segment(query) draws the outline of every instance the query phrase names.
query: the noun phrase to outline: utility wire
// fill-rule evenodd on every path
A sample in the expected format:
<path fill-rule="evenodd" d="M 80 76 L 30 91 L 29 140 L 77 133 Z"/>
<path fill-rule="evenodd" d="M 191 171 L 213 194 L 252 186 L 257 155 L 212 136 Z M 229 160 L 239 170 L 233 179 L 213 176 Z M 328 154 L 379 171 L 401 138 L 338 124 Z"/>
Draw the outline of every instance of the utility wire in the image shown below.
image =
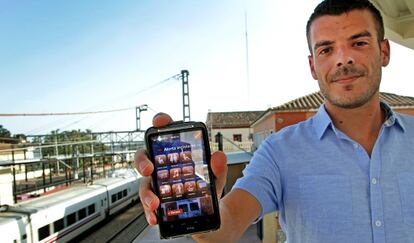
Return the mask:
<path fill-rule="evenodd" d="M 90 108 L 91 109 L 104 106 L 107 103 L 111 102 L 120 98 L 127 97 L 136 96 L 151 89 L 168 82 L 168 81 L 173 80 L 179 80 L 181 76 L 181 74 L 177 74 L 158 82 L 154 84 L 144 88 L 138 91 L 128 93 L 118 97 L 108 100 L 105 102 Z M 45 130 L 46 128 L 51 126 L 53 124 L 58 123 L 63 119 L 58 119 L 60 120 L 53 121 L 45 125 L 31 130 L 26 133 L 33 133 L 34 131 L 39 132 Z M 92 114 L 103 113 L 105 112 L 75 112 L 77 113 L 81 113 L 77 115 L 87 114 Z M 135 107 L 131 108 L 118 109 L 118 111 L 121 111 L 131 109 L 135 109 Z M 17 114 L 13 114 L 13 116 L 17 116 Z M 47 116 L 45 115 L 37 115 L 40 116 Z M 74 122 L 75 123 L 79 122 L 80 120 Z M 26 116 L 28 115 L 24 115 L 20 114 L 22 116 Z M 41 113 L 34 113 L 37 114 L 43 114 Z M 4 117 L 7 114 L 3 114 Z M 70 114 L 72 115 L 76 115 L 77 114 Z M 1 117 L 3 115 L 1 114 L 0 114 Z M 82 120 L 86 118 L 86 117 L 82 119 L 81 120 Z M 112 111 L 108 111 L 106 112 L 110 112 Z M 33 113 L 29 113 L 27 114 L 31 114 Z M 56 115 L 54 116 L 58 116 L 60 115 Z"/>
<path fill-rule="evenodd" d="M 7 115 L 8 117 L 15 116 L 53 116 L 72 115 L 79 115 L 96 114 L 103 113 L 118 112 L 127 110 L 134 109 L 134 107 L 131 107 L 127 108 L 118 109 L 108 110 L 96 111 L 78 112 L 67 112 L 47 113 L 0 113 L 0 116 L 6 117 Z"/>

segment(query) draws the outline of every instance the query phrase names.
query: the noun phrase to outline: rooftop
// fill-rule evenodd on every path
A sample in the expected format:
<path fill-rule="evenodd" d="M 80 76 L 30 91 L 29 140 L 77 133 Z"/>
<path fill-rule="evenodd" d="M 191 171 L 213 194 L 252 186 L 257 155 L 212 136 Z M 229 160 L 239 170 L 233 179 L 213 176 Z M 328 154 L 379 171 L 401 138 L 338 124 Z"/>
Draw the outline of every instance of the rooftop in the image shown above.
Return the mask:
<path fill-rule="evenodd" d="M 276 107 L 270 109 L 273 111 L 310 111 L 314 110 L 315 111 L 323 104 L 324 100 L 322 95 L 319 91 L 308 95 L 304 96 L 298 98 Z M 414 108 L 414 97 L 402 96 L 390 93 L 380 92 L 380 99 L 387 103 L 393 108 Z"/>
<path fill-rule="evenodd" d="M 258 117 L 262 115 L 264 111 L 240 111 L 238 112 L 209 112 L 207 115 L 207 119 L 206 123 L 207 127 L 211 127 L 216 128 L 236 128 L 249 127 Z"/>

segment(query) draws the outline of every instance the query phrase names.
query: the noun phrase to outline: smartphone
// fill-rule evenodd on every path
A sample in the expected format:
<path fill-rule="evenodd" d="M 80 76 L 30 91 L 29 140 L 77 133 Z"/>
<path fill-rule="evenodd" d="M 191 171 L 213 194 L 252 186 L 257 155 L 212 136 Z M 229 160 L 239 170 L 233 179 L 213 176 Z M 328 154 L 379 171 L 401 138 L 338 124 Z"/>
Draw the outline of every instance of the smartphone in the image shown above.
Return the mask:
<path fill-rule="evenodd" d="M 218 229 L 220 226 L 220 218 L 218 202 L 215 185 L 215 177 L 211 170 L 210 162 L 211 154 L 206 126 L 200 122 L 174 122 L 167 126 L 162 128 L 150 128 L 146 131 L 145 138 L 147 149 L 150 159 L 154 165 L 154 171 L 152 175 L 152 182 L 153 190 L 160 199 L 160 205 L 156 212 L 160 234 L 161 239 L 177 237 L 183 235 L 209 231 Z"/>

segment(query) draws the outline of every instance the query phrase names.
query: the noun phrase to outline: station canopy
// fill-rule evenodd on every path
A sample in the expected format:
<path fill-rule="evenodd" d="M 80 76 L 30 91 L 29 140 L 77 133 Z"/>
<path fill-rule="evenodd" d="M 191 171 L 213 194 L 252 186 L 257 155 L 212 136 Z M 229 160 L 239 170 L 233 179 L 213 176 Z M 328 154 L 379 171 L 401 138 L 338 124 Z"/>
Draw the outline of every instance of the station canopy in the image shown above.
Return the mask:
<path fill-rule="evenodd" d="M 381 12 L 384 20 L 385 28 L 385 34 L 387 38 L 406 47 L 414 50 L 414 0 L 370 0 Z"/>

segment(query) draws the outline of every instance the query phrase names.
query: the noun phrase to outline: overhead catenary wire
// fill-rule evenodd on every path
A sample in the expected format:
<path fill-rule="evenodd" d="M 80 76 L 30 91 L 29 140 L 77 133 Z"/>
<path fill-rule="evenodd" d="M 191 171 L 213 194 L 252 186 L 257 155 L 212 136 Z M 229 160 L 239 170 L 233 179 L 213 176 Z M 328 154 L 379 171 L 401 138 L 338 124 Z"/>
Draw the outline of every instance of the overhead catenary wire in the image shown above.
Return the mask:
<path fill-rule="evenodd" d="M 52 113 L 54 112 L 44 113 L 0 113 L 0 116 L 5 116 L 3 117 L 10 116 L 56 116 L 75 115 L 81 115 L 94 114 L 105 113 L 118 112 L 127 110 L 134 109 L 134 107 L 129 107 L 127 108 L 116 109 L 110 110 L 93 111 L 79 112 L 58 112 Z"/>
<path fill-rule="evenodd" d="M 127 107 L 129 108 L 114 109 L 110 110 L 90 111 L 85 111 L 87 110 L 76 112 L 60 112 L 38 113 L 6 113 L 0 114 L 0 117 L 35 117 L 58 116 L 69 116 L 84 115 L 88 116 L 78 120 L 74 121 L 69 125 L 64 126 L 66 127 L 75 124 L 87 118 L 91 115 L 94 115 L 102 113 L 106 113 L 122 111 L 133 109 L 136 107 Z M 93 109 L 98 107 L 102 107 L 104 104 L 111 103 L 115 100 L 126 97 L 134 97 L 138 95 L 168 82 L 172 80 L 179 80 L 181 74 L 177 74 L 170 77 L 160 81 L 152 85 L 146 87 L 138 91 L 130 92 L 126 94 L 110 99 L 103 103 L 89 108 L 89 109 Z M 37 133 L 45 130 L 49 128 L 52 124 L 61 123 L 62 119 L 57 120 L 52 122 L 47 123 L 47 125 L 32 129 L 25 133 Z M 55 129 L 60 129 L 63 127 L 59 127 Z"/>

